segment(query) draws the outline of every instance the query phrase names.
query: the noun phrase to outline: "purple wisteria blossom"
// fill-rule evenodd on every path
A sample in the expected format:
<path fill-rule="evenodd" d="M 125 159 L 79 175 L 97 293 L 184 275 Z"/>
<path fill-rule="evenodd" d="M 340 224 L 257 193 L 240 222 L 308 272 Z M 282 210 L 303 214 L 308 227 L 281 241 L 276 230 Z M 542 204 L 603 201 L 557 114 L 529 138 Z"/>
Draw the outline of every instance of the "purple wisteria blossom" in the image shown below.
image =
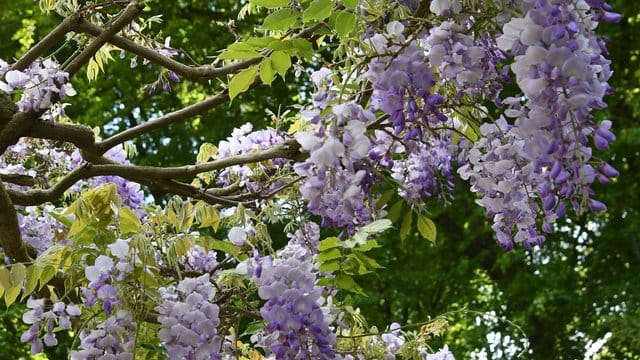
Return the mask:
<path fill-rule="evenodd" d="M 162 341 L 171 359 L 203 360 L 208 359 L 222 359 L 220 354 L 222 341 L 215 328 L 220 324 L 219 315 L 219 307 L 212 302 L 217 290 L 211 282 L 209 274 L 205 274 L 197 278 L 186 278 L 179 282 L 177 287 L 161 288 L 160 292 L 163 302 L 156 309 L 160 315 L 157 320 L 162 324 L 158 336 Z"/>
<path fill-rule="evenodd" d="M 216 253 L 215 251 L 206 252 L 204 248 L 197 245 L 190 248 L 184 258 L 182 262 L 187 270 L 199 272 L 203 273 L 207 273 L 211 271 L 219 264 L 217 260 Z"/>
<path fill-rule="evenodd" d="M 89 282 L 88 286 L 81 288 L 84 298 L 84 302 L 86 306 L 93 306 L 100 299 L 105 314 L 110 315 L 116 305 L 120 304 L 120 299 L 115 286 L 119 282 L 123 281 L 126 275 L 133 270 L 133 264 L 134 260 L 130 258 L 128 241 L 119 239 L 109 246 L 110 252 L 118 260 L 116 264 L 111 256 L 101 255 L 95 259 L 94 265 L 85 267 L 85 275 Z"/>
<path fill-rule="evenodd" d="M 24 323 L 31 326 L 21 337 L 21 342 L 30 342 L 32 355 L 43 351 L 43 340 L 45 346 L 50 347 L 56 346 L 59 343 L 53 330 L 56 326 L 61 330 L 68 330 L 72 328 L 71 319 L 80 316 L 81 312 L 80 308 L 73 304 L 66 304 L 62 301 L 58 301 L 52 304 L 46 299 L 39 299 L 29 298 L 27 301 L 27 308 L 31 309 L 23 314 L 22 318 Z M 43 339 L 39 338 L 44 331 Z"/>
<path fill-rule="evenodd" d="M 8 64 L 0 59 L 0 90 L 8 93 L 21 92 L 21 97 L 17 103 L 19 111 L 24 112 L 45 110 L 50 108 L 56 100 L 56 97 L 63 99 L 69 96 L 74 96 L 76 93 L 72 86 L 68 81 L 68 73 L 59 70 L 60 66 L 55 59 L 39 59 L 33 62 L 28 68 L 23 71 L 15 70 L 9 70 Z M 64 116 L 64 107 L 58 107 L 56 111 L 60 116 Z"/>
<path fill-rule="evenodd" d="M 336 338 L 331 326 L 336 311 L 331 302 L 331 298 L 325 298 L 326 289 L 317 285 L 318 273 L 313 262 L 313 254 L 307 247 L 290 243 L 273 258 L 255 256 L 239 267 L 239 271 L 247 274 L 258 287 L 258 293 L 261 299 L 267 300 L 259 312 L 267 324 L 265 329 L 252 336 L 252 341 L 277 359 L 336 359 L 334 349 Z"/>
<path fill-rule="evenodd" d="M 95 329 L 85 329 L 80 332 L 80 350 L 75 350 L 71 352 L 70 357 L 74 360 L 97 360 L 101 359 L 132 360 L 135 347 L 135 343 L 137 326 L 133 320 L 130 313 L 121 309 L 116 315 L 112 315 L 103 322 L 98 324 Z"/>
<path fill-rule="evenodd" d="M 366 124 L 376 119 L 374 113 L 364 109 L 354 101 L 335 104 L 336 95 L 331 89 L 333 81 L 331 72 L 327 69 L 322 69 L 311 75 L 316 87 L 316 91 L 313 97 L 313 106 L 302 112 L 303 117 L 314 125 L 306 131 L 299 131 L 294 136 L 304 150 L 309 152 L 309 157 L 306 161 L 295 165 L 296 173 L 306 179 L 300 188 L 300 192 L 307 201 L 307 209 L 312 213 L 322 216 L 322 226 L 336 227 L 345 229 L 352 234 L 357 227 L 364 225 L 372 219 L 372 211 L 368 191 L 370 184 L 371 173 L 366 164 L 371 141 L 366 134 Z"/>
<path fill-rule="evenodd" d="M 593 199 L 593 181 L 608 182 L 610 177 L 618 177 L 618 172 L 603 161 L 593 159 L 590 139 L 600 149 L 605 149 L 615 137 L 610 131 L 611 121 L 605 121 L 597 125 L 591 112 L 606 107 L 602 98 L 613 91 L 607 82 L 611 74 L 608 60 L 602 55 L 607 52 L 603 41 L 593 33 L 601 8 L 591 7 L 586 2 L 563 0 L 552 3 L 545 1 L 528 2 L 530 7 L 524 18 L 514 18 L 504 26 L 504 33 L 498 40 L 499 47 L 516 55 L 512 70 L 524 97 L 504 99 L 508 107 L 506 116 L 515 119 L 512 126 L 502 117 L 496 125 L 484 125 L 481 129 L 483 138 L 475 143 L 468 156 L 469 163 L 458 170 L 461 176 L 472 181 L 472 190 L 484 195 L 479 203 L 487 209 L 488 216 L 493 218 L 495 230 L 502 245 L 510 250 L 513 241 L 529 246 L 543 242 L 544 238 L 538 231 L 538 222 L 544 232 L 551 232 L 551 222 L 565 215 L 568 205 L 578 212 L 589 210 L 596 212 L 606 210 L 605 204 Z"/>

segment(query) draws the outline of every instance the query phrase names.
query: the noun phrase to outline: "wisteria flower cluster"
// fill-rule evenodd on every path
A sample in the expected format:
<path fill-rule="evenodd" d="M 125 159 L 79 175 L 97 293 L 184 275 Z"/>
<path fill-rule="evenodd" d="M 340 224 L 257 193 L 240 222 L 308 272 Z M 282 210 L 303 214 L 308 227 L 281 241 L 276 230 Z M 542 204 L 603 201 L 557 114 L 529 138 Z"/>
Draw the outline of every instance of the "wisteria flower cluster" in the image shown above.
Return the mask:
<path fill-rule="evenodd" d="M 458 147 L 452 140 L 453 122 L 439 109 L 444 103 L 444 97 L 430 91 L 436 83 L 436 74 L 432 71 L 431 66 L 440 66 L 442 79 L 477 70 L 465 70 L 464 64 L 472 65 L 467 55 L 461 54 L 470 48 L 456 45 L 456 50 L 435 42 L 443 37 L 436 30 L 428 37 L 420 41 L 405 39 L 403 25 L 397 22 L 390 22 L 386 34 L 376 34 L 369 40 L 377 53 L 394 55 L 381 55 L 372 60 L 365 76 L 373 83 L 372 108 L 381 110 L 390 117 L 392 126 L 375 131 L 375 144 L 369 152 L 369 156 L 383 168 L 391 169 L 392 176 L 399 184 L 399 195 L 412 202 L 417 202 L 436 194 L 441 200 L 445 199 L 452 189 L 453 171 L 453 161 L 457 156 Z M 464 83 L 466 91 L 472 92 L 478 83 Z M 432 46 L 428 58 L 423 46 Z M 436 63 L 430 64 L 431 56 Z M 445 66 L 445 60 L 452 63 Z M 454 51 L 462 52 L 456 55 Z M 469 51 L 476 52 L 474 48 Z"/>
<path fill-rule="evenodd" d="M 118 282 L 122 282 L 127 274 L 133 270 L 133 261 L 129 253 L 129 245 L 127 240 L 119 239 L 109 246 L 112 255 L 119 260 L 115 264 L 111 256 L 101 255 L 96 258 L 94 264 L 85 268 L 85 275 L 89 283 L 87 287 L 81 288 L 84 298 L 84 302 L 86 306 L 93 306 L 99 300 L 101 300 L 105 314 L 110 315 L 115 306 L 121 302 L 115 286 Z"/>
<path fill-rule="evenodd" d="M 207 273 L 215 269 L 218 263 L 215 251 L 211 251 L 207 252 L 203 247 L 196 245 L 188 249 L 187 253 L 183 259 L 183 263 L 186 269 L 186 270 L 199 272 L 202 273 Z"/>
<path fill-rule="evenodd" d="M 30 342 L 32 355 L 43 351 L 43 340 L 45 346 L 50 347 L 56 346 L 59 343 L 53 330 L 56 326 L 61 330 L 68 330 L 72 328 L 72 319 L 81 315 L 81 311 L 79 307 L 73 304 L 66 304 L 62 301 L 58 301 L 52 304 L 46 299 L 39 299 L 29 298 L 27 301 L 27 308 L 32 309 L 23 314 L 23 322 L 31 326 L 21 337 L 21 342 Z M 40 337 L 44 329 L 44 335 L 42 339 Z"/>
<path fill-rule="evenodd" d="M 426 128 L 440 125 L 448 119 L 438 108 L 444 103 L 444 96 L 432 93 L 431 89 L 436 83 L 436 79 L 423 49 L 416 39 L 406 39 L 403 33 L 405 27 L 400 22 L 394 21 L 387 25 L 387 32 L 383 34 L 376 34 L 368 39 L 374 52 L 380 55 L 370 61 L 365 77 L 372 83 L 373 91 L 371 98 L 371 105 L 374 110 L 380 110 L 387 114 L 392 123 L 394 135 L 402 135 L 404 140 L 423 138 Z"/>
<path fill-rule="evenodd" d="M 63 231 L 63 225 L 53 219 L 49 213 L 55 209 L 51 204 L 46 206 L 38 207 L 32 206 L 26 207 L 23 211 L 18 213 L 18 221 L 23 241 L 35 249 L 37 254 L 41 254 L 53 245 L 57 234 Z"/>
<path fill-rule="evenodd" d="M 554 2 L 534 2 L 524 18 L 514 18 L 503 27 L 505 32 L 498 40 L 499 46 L 516 54 L 512 68 L 525 99 L 511 98 L 505 100 L 509 107 L 505 114 L 516 119 L 511 126 L 502 118 L 496 125 L 483 125 L 482 137 L 469 154 L 469 163 L 458 170 L 461 176 L 472 180 L 473 189 L 484 196 L 479 203 L 488 209 L 488 215 L 494 219 L 494 228 L 502 245 L 510 250 L 513 241 L 528 246 L 541 243 L 545 238 L 537 231 L 536 221 L 542 216 L 542 230 L 551 231 L 550 223 L 566 214 L 566 201 L 578 212 L 588 209 L 595 212 L 605 210 L 605 205 L 592 198 L 591 184 L 596 180 L 608 182 L 609 178 L 618 176 L 618 172 L 603 161 L 593 161 L 589 138 L 593 138 L 596 148 L 605 150 L 615 137 L 609 130 L 611 124 L 608 120 L 597 126 L 590 111 L 606 107 L 603 97 L 612 91 L 607 82 L 611 74 L 608 61 L 602 55 L 606 50 L 602 41 L 593 32 L 596 16 L 585 1 L 558 1 Z"/>
<path fill-rule="evenodd" d="M 129 312 L 121 310 L 116 314 L 109 317 L 103 322 L 99 323 L 94 329 L 87 328 L 82 330 L 80 334 L 80 351 L 75 350 L 71 352 L 70 357 L 74 360 L 93 360 L 104 359 L 133 360 L 137 326 Z"/>
<path fill-rule="evenodd" d="M 334 350 L 336 338 L 331 326 L 335 310 L 323 296 L 325 289 L 316 284 L 318 274 L 314 267 L 312 254 L 306 247 L 296 244 L 289 244 L 273 258 L 255 256 L 244 265 L 253 282 L 257 285 L 260 298 L 267 301 L 259 311 L 267 325 L 264 330 L 252 336 L 252 341 L 278 359 L 297 359 L 301 358 L 332 359 L 336 357 Z"/>
<path fill-rule="evenodd" d="M 60 66 L 55 59 L 49 58 L 44 60 L 40 59 L 33 62 L 30 67 L 23 71 L 17 70 L 11 70 L 6 62 L 0 59 L 0 90 L 10 94 L 21 90 L 21 97 L 17 104 L 20 112 L 39 111 L 48 109 L 57 101 L 56 97 L 62 99 L 76 94 L 75 90 L 68 81 L 68 73 L 60 70 Z M 64 116 L 64 106 L 57 108 L 58 115 Z"/>
<path fill-rule="evenodd" d="M 465 26 L 450 21 L 446 21 L 430 29 L 429 34 L 423 41 L 423 47 L 428 50 L 428 59 L 430 64 L 438 68 L 439 81 L 443 83 L 447 82 L 453 84 L 459 93 L 454 97 L 459 97 L 464 94 L 475 95 L 479 93 L 490 99 L 494 99 L 499 103 L 499 95 L 502 88 L 502 82 L 509 81 L 508 66 L 501 67 L 501 62 L 506 59 L 506 54 L 498 48 L 494 39 L 487 34 L 474 38 L 473 34 L 469 34 L 469 28 L 472 24 Z"/>
<path fill-rule="evenodd" d="M 213 156 L 213 159 L 221 159 L 236 155 L 248 154 L 269 148 L 273 146 L 284 142 L 284 135 L 275 130 L 269 129 L 253 131 L 253 124 L 247 123 L 242 126 L 233 130 L 231 136 L 219 143 L 217 154 Z M 245 186 L 252 191 L 265 194 L 281 186 L 281 182 L 268 182 L 267 177 L 276 173 L 278 167 L 289 162 L 283 159 L 273 159 L 273 160 L 256 164 L 252 166 L 244 165 L 239 165 L 228 167 L 216 176 L 218 185 L 228 186 L 238 181 L 241 186 Z"/>
<path fill-rule="evenodd" d="M 344 228 L 350 233 L 354 232 L 356 227 L 368 223 L 372 218 L 372 211 L 367 198 L 367 189 L 371 184 L 371 175 L 364 165 L 371 143 L 366 134 L 366 124 L 375 119 L 375 115 L 353 101 L 331 105 L 329 114 L 321 115 L 324 110 L 329 108 L 329 100 L 336 96 L 329 91 L 332 83 L 331 72 L 327 69 L 322 69 L 312 75 L 318 91 L 313 96 L 317 108 L 313 107 L 303 114 L 314 126 L 314 130 L 297 132 L 294 137 L 309 154 L 308 161 L 294 165 L 296 173 L 306 179 L 299 191 L 308 202 L 307 208 L 311 213 L 321 215 L 323 219 L 322 225 Z"/>
<path fill-rule="evenodd" d="M 222 359 L 220 355 L 222 340 L 215 330 L 220 323 L 218 305 L 212 303 L 216 290 L 210 279 L 210 275 L 206 274 L 196 278 L 186 278 L 179 282 L 177 287 L 161 288 L 160 292 L 163 302 L 155 308 L 159 315 L 158 320 L 162 327 L 158 334 L 168 352 L 170 359 Z"/>

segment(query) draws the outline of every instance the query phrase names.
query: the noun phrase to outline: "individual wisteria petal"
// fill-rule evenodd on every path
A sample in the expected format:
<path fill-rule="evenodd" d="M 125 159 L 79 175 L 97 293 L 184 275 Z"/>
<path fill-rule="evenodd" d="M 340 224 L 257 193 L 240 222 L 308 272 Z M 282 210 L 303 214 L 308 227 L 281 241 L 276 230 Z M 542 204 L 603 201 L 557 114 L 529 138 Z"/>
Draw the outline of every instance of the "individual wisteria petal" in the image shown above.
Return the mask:
<path fill-rule="evenodd" d="M 235 245 L 240 246 L 244 245 L 245 242 L 247 238 L 247 235 L 243 227 L 234 227 L 229 230 L 228 239 Z"/>

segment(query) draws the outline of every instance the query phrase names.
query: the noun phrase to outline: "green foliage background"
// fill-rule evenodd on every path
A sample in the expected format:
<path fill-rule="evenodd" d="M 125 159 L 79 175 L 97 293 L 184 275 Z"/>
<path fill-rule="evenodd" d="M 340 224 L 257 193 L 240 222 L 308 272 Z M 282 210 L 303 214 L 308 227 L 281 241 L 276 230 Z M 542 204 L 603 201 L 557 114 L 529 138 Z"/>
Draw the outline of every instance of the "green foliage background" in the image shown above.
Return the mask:
<path fill-rule="evenodd" d="M 597 355 L 602 359 L 640 359 L 640 184 L 637 175 L 640 171 L 640 1 L 610 0 L 623 17 L 621 24 L 603 25 L 600 31 L 608 37 L 614 73 L 611 83 L 617 92 L 608 98 L 609 107 L 597 116 L 612 119 L 618 139 L 606 156 L 623 175 L 613 183 L 596 189 L 600 200 L 608 204 L 608 212 L 599 216 L 583 216 L 561 225 L 561 231 L 549 237 L 543 247 L 530 252 L 519 248 L 506 254 L 497 244 L 481 209 L 476 206 L 466 184 L 458 182 L 455 205 L 429 208 L 438 230 L 437 244 L 433 245 L 414 233 L 402 242 L 395 232 L 380 241 L 386 245 L 372 253 L 385 269 L 359 279 L 369 296 L 353 298 L 370 324 L 382 329 L 392 322 L 417 323 L 441 314 L 446 316 L 451 326 L 445 338 L 437 341 L 447 342 L 459 359 L 467 358 L 472 351 L 486 348 L 487 358 L 509 358 L 487 345 L 487 334 L 493 331 L 508 335 L 520 346 L 522 335 L 514 324 L 520 325 L 532 347 L 522 358 L 543 359 L 582 359 L 589 342 L 610 334 L 604 349 Z M 102 128 L 103 134 L 110 134 L 211 95 L 221 88 L 220 82 L 182 85 L 173 93 L 150 96 L 140 89 L 142 84 L 153 82 L 159 69 L 147 65 L 152 71 L 130 68 L 127 60 L 110 63 L 103 77 L 92 83 L 74 83 L 79 92 L 68 112 L 74 121 Z M 186 123 L 158 131 L 137 140 L 138 156 L 134 161 L 139 164 L 174 165 L 193 162 L 199 145 L 205 141 L 214 143 L 227 136 L 232 129 L 250 120 L 258 128 L 270 119 L 265 110 L 293 109 L 306 85 L 291 75 L 287 82 L 277 80 L 269 87 L 263 86 L 242 95 L 229 106 L 221 106 Z M 251 16 L 227 25 L 221 23 L 235 18 L 242 3 L 234 1 L 150 1 L 151 13 L 164 15 L 165 22 L 156 27 L 171 38 L 171 45 L 186 50 L 198 63 L 208 63 L 211 56 L 235 40 L 232 30 L 239 34 L 251 31 L 254 27 Z M 32 0 L 0 0 L 0 45 L 0 57 L 7 60 L 18 56 L 33 42 L 44 36 L 60 19 L 43 16 Z M 25 328 L 20 321 L 21 307 L 0 311 L 0 358 L 27 358 L 29 349 L 18 340 Z M 493 312 L 488 321 L 475 322 L 480 313 Z M 66 358 L 64 353 L 47 353 L 50 358 Z M 164 194 L 154 194 L 159 200 Z"/>

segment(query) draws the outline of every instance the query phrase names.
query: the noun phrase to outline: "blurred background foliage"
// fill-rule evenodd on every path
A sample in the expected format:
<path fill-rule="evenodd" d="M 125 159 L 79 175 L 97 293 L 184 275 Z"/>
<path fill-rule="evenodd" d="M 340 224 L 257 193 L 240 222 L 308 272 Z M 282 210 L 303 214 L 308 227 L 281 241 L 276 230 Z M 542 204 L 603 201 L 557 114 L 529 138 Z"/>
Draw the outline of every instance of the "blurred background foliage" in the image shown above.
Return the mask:
<path fill-rule="evenodd" d="M 612 118 L 618 139 L 604 156 L 621 172 L 621 177 L 611 184 L 597 188 L 598 198 L 609 205 L 605 214 L 577 217 L 558 225 L 558 232 L 549 236 L 543 246 L 530 251 L 518 248 L 506 254 L 497 244 L 482 210 L 476 206 L 467 185 L 461 182 L 456 185 L 455 203 L 447 207 L 429 206 L 429 214 L 437 225 L 437 240 L 435 245 L 414 234 L 401 241 L 396 233 L 389 231 L 381 241 L 385 246 L 376 250 L 375 257 L 385 268 L 359 279 L 368 296 L 357 296 L 352 299 L 371 324 L 383 329 L 391 323 L 417 324 L 439 315 L 446 317 L 450 326 L 445 336 L 435 341 L 449 344 L 458 358 L 510 359 L 523 350 L 522 359 L 589 359 L 597 349 L 597 359 L 640 359 L 640 186 L 638 174 L 640 170 L 640 1 L 610 0 L 611 4 L 624 15 L 621 24 L 603 25 L 598 31 L 607 37 L 614 75 L 610 83 L 617 92 L 608 98 L 609 107 L 597 115 L 599 119 Z M 156 81 L 160 69 L 150 64 L 131 69 L 127 60 L 110 62 L 97 82 L 88 83 L 82 75 L 75 84 L 78 94 L 68 112 L 73 121 L 100 128 L 105 136 L 213 95 L 223 87 L 220 81 L 178 84 L 171 93 L 148 95 L 142 86 Z M 135 141 L 139 154 L 133 161 L 138 164 L 175 165 L 192 163 L 201 142 L 216 142 L 226 137 L 234 127 L 251 121 L 256 129 L 271 121 L 267 109 L 274 112 L 293 110 L 305 85 L 302 80 L 289 75 L 286 82 L 279 80 L 243 94 L 230 105 L 225 104 L 187 122 L 154 132 Z M 179 60 L 204 64 L 239 35 L 254 31 L 254 19 L 250 14 L 242 21 L 235 20 L 243 3 L 232 0 L 204 1 L 200 0 L 160 1 L 149 1 L 149 14 L 163 14 L 164 23 L 154 26 L 161 39 L 170 34 L 172 46 L 185 51 Z M 0 56 L 6 60 L 16 58 L 57 24 L 58 18 L 41 14 L 36 1 L 28 0 L 0 0 Z M 20 320 L 21 309 L 15 306 L 0 312 L 0 358 L 28 358 L 28 349 L 18 338 L 25 329 Z M 46 353 L 51 359 L 66 358 L 64 350 L 58 353 Z"/>

